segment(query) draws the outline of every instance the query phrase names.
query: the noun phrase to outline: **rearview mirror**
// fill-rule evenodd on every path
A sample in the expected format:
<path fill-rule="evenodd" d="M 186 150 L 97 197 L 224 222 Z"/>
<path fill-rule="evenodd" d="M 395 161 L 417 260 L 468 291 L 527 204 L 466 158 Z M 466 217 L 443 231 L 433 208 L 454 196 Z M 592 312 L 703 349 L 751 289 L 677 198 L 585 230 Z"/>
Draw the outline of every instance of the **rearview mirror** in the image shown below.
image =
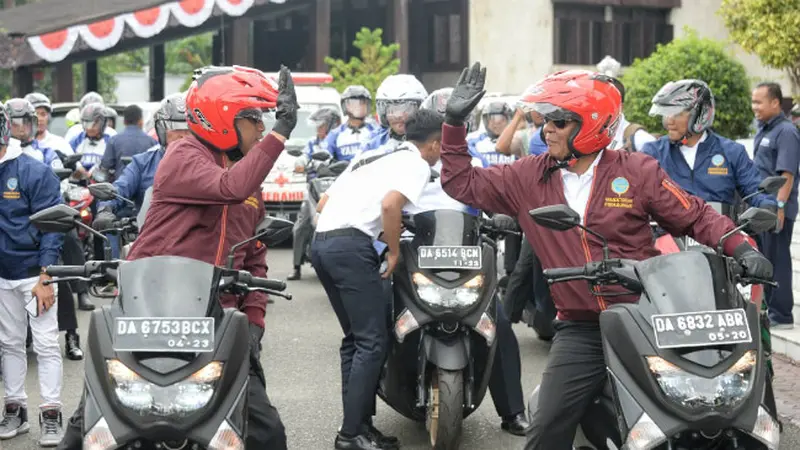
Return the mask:
<path fill-rule="evenodd" d="M 287 220 L 274 217 L 266 216 L 259 224 L 256 229 L 256 234 L 259 238 L 257 239 L 269 247 L 276 246 L 291 237 L 293 229 L 293 223 Z"/>
<path fill-rule="evenodd" d="M 775 227 L 777 220 L 777 215 L 766 209 L 751 207 L 741 214 L 738 219 L 738 224 L 745 226 L 744 230 L 751 234 L 759 234 L 770 230 Z"/>
<path fill-rule="evenodd" d="M 72 175 L 73 171 L 69 169 L 63 168 L 56 168 L 58 169 L 54 169 L 54 172 L 58 178 L 62 181 L 68 178 Z"/>
<path fill-rule="evenodd" d="M 291 148 L 287 148 L 286 151 L 290 156 L 296 157 L 300 157 L 303 153 L 303 152 L 302 148 L 293 147 Z"/>
<path fill-rule="evenodd" d="M 45 233 L 66 233 L 72 230 L 76 227 L 76 222 L 80 220 L 80 213 L 76 210 L 64 204 L 59 204 L 38 212 L 30 216 L 29 220 L 36 228 Z"/>
<path fill-rule="evenodd" d="M 68 168 L 74 168 L 77 163 L 82 159 L 83 155 L 84 154 L 77 153 L 76 154 L 72 154 L 65 157 L 62 161 L 64 166 Z"/>
<path fill-rule="evenodd" d="M 117 188 L 110 183 L 99 183 L 95 184 L 89 184 L 88 189 L 93 196 L 98 199 L 103 201 L 107 201 L 115 199 L 118 192 Z"/>
<path fill-rule="evenodd" d="M 759 190 L 760 190 L 767 194 L 774 195 L 784 186 L 787 180 L 784 176 L 771 176 L 765 178 L 759 185 Z"/>
<path fill-rule="evenodd" d="M 581 220 L 580 215 L 565 204 L 560 204 L 537 208 L 530 211 L 529 214 L 537 224 L 547 228 L 559 231 L 565 231 L 573 228 L 579 225 Z"/>
<path fill-rule="evenodd" d="M 326 151 L 317 151 L 317 152 L 312 153 L 311 158 L 318 161 L 325 161 L 329 160 L 332 156 L 331 154 Z"/>

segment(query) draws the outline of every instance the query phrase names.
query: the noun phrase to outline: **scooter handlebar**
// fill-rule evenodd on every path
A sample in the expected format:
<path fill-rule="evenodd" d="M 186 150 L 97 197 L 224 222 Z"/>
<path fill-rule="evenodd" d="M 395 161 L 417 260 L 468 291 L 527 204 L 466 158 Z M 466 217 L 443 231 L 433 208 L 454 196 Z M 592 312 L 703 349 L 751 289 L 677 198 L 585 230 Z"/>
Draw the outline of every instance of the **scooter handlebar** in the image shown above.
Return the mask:
<path fill-rule="evenodd" d="M 286 290 L 287 286 L 283 281 L 252 276 L 248 271 L 239 271 L 238 277 L 238 281 L 250 287 L 257 288 L 261 288 L 280 292 Z"/>
<path fill-rule="evenodd" d="M 564 278 L 570 278 L 581 277 L 586 275 L 585 267 L 570 267 L 566 268 L 556 268 L 542 270 L 544 275 L 548 280 L 558 281 Z"/>
<path fill-rule="evenodd" d="M 78 266 L 76 265 L 54 265 L 52 266 L 48 266 L 45 270 L 46 274 L 52 277 L 83 277 L 87 275 L 87 267 L 83 265 Z"/>

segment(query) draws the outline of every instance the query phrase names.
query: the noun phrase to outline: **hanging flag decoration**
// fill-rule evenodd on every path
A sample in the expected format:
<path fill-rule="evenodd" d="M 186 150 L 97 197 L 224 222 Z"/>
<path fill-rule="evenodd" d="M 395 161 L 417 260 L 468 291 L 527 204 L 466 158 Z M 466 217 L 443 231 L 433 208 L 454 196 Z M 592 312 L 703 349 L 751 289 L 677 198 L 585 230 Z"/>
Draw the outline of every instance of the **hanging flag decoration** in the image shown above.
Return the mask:
<path fill-rule="evenodd" d="M 71 27 L 66 29 L 28 38 L 28 42 L 33 51 L 40 57 L 48 62 L 54 63 L 63 60 L 72 50 L 79 36 L 79 31 L 78 27 Z"/>
<path fill-rule="evenodd" d="M 166 5 L 163 5 L 123 15 L 125 22 L 135 35 L 141 38 L 149 38 L 158 34 L 166 27 L 169 21 L 170 11 Z"/>
<path fill-rule="evenodd" d="M 181 1 L 169 4 L 170 9 L 173 15 L 181 25 L 188 27 L 196 27 L 202 24 L 211 16 L 215 4 L 215 0 L 183 0 Z"/>
<path fill-rule="evenodd" d="M 242 15 L 254 4 L 254 0 L 217 0 L 217 4 L 222 11 L 226 14 L 230 16 L 237 17 Z"/>
<path fill-rule="evenodd" d="M 97 51 L 103 51 L 113 47 L 119 42 L 125 27 L 125 23 L 122 17 L 118 16 L 110 19 L 100 21 L 87 25 L 83 25 L 79 27 L 81 39 L 91 48 Z"/>
<path fill-rule="evenodd" d="M 108 50 L 119 43 L 127 26 L 137 38 L 147 39 L 159 34 L 169 25 L 170 15 L 182 26 L 192 28 L 198 27 L 208 20 L 214 12 L 215 6 L 223 14 L 234 17 L 242 16 L 255 5 L 256 0 L 181 0 L 121 15 L 94 23 L 74 26 L 66 29 L 27 38 L 27 42 L 36 55 L 47 62 L 54 63 L 64 60 L 73 50 L 79 38 L 90 48 L 97 51 Z M 270 3 L 283 4 L 288 0 L 269 0 Z"/>

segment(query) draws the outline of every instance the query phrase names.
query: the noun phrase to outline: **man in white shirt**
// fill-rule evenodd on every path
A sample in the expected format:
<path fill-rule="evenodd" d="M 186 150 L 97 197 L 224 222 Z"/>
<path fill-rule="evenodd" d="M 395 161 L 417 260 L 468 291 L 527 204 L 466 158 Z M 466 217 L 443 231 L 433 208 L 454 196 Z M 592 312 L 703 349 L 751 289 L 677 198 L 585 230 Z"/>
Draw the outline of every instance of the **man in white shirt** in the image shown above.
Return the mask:
<path fill-rule="evenodd" d="M 436 113 L 425 111 L 417 114 L 407 122 L 407 138 L 415 145 L 399 148 L 392 153 L 366 159 L 338 179 L 329 191 L 329 196 L 319 217 L 311 250 L 312 264 L 327 294 L 344 332 L 341 348 L 342 369 L 343 423 L 335 441 L 335 448 L 374 450 L 396 445 L 396 439 L 383 436 L 369 421 L 377 387 L 388 345 L 388 329 L 386 325 L 389 303 L 382 279 L 388 279 L 398 263 L 402 210 L 410 204 L 418 202 L 431 175 L 430 168 L 438 159 L 443 119 Z M 388 247 L 386 257 L 387 267 L 384 273 L 380 273 L 381 260 L 372 245 L 382 232 Z"/>
<path fill-rule="evenodd" d="M 65 155 L 71 155 L 74 151 L 65 138 L 53 134 L 48 131 L 52 110 L 52 105 L 50 99 L 42 93 L 33 92 L 28 94 L 23 98 L 32 104 L 35 110 L 38 121 L 38 125 L 36 139 L 41 147 L 52 149 Z"/>

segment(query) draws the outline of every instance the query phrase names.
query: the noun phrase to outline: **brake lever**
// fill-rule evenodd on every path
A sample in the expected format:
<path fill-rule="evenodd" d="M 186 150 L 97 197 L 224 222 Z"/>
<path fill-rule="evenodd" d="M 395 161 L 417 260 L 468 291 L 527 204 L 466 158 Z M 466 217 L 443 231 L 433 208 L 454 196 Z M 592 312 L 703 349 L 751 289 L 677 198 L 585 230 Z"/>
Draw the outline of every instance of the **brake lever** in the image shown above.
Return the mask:
<path fill-rule="evenodd" d="M 561 277 L 557 279 L 548 278 L 547 280 L 550 285 L 558 283 L 565 282 L 580 280 L 593 281 L 597 278 L 593 276 L 581 275 L 577 275 L 575 276 L 565 277 Z"/>
<path fill-rule="evenodd" d="M 776 288 L 778 287 L 778 282 L 774 281 L 748 277 L 743 277 L 739 279 L 739 283 L 745 285 L 758 284 L 767 285 Z"/>
<path fill-rule="evenodd" d="M 94 281 L 89 277 L 85 277 L 74 276 L 70 277 L 66 277 L 52 278 L 53 279 L 43 281 L 41 285 L 46 286 L 53 284 L 60 284 L 58 283 L 77 281 L 89 282 Z"/>
<path fill-rule="evenodd" d="M 278 292 L 264 288 L 254 288 L 248 287 L 248 292 L 262 292 L 272 296 L 277 296 L 285 299 L 290 301 L 293 299 L 292 294 Z"/>

